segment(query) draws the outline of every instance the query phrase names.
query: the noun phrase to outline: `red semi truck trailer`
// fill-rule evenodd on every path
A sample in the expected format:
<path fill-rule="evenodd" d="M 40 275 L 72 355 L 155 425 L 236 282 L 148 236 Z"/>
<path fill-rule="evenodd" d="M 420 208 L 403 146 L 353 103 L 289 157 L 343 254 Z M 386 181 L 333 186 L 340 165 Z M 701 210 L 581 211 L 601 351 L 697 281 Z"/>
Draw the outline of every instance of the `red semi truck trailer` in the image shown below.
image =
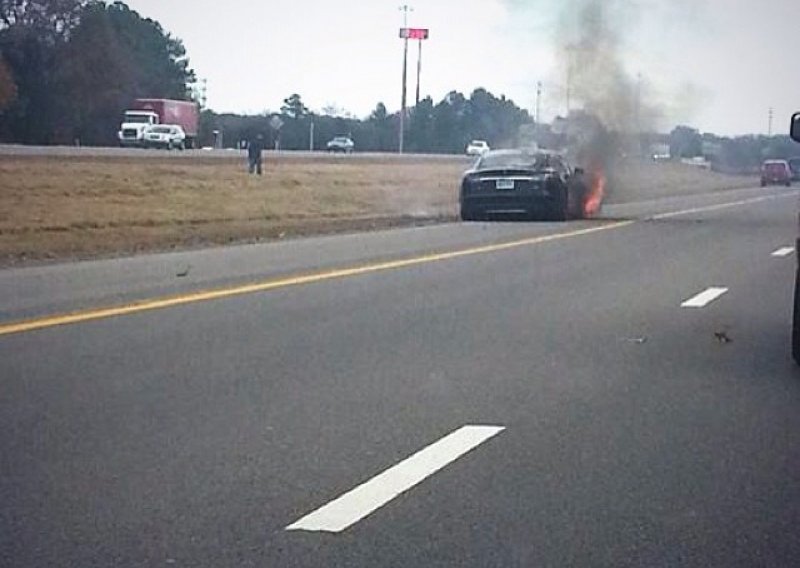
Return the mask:
<path fill-rule="evenodd" d="M 197 136 L 199 124 L 199 111 L 197 103 L 190 101 L 163 99 L 135 99 L 126 113 L 119 131 L 119 141 L 122 146 L 143 146 L 145 132 L 155 124 L 164 124 L 181 126 L 186 136 L 185 144 L 187 148 L 193 148 Z"/>

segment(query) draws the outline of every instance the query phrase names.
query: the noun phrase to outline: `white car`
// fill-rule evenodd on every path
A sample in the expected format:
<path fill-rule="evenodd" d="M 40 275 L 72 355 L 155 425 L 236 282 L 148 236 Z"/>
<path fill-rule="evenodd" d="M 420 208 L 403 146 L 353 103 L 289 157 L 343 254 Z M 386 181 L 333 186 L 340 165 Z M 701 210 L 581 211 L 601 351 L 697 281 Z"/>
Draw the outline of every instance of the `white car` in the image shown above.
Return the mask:
<path fill-rule="evenodd" d="M 341 152 L 349 154 L 353 152 L 354 148 L 354 144 L 353 140 L 348 137 L 336 137 L 327 143 L 327 150 L 330 152 Z"/>
<path fill-rule="evenodd" d="M 144 143 L 145 147 L 165 148 L 169 150 L 176 149 L 184 150 L 185 145 L 186 134 L 180 125 L 167 125 L 161 124 L 153 126 L 147 130 L 144 136 Z"/>
<path fill-rule="evenodd" d="M 470 156 L 478 156 L 482 155 L 490 150 L 490 148 L 487 142 L 483 140 L 473 140 L 466 146 L 466 154 Z"/>

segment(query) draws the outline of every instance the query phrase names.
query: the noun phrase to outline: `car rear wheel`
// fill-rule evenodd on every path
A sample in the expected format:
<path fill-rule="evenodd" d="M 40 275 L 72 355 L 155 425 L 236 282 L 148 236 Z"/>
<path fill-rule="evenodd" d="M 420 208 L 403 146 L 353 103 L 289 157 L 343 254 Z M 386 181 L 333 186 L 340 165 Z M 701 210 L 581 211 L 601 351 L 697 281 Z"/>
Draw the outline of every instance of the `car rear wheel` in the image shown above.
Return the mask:
<path fill-rule="evenodd" d="M 566 189 L 560 189 L 553 206 L 552 217 L 553 221 L 563 222 L 568 220 L 569 216 L 569 204 L 568 193 Z"/>
<path fill-rule="evenodd" d="M 477 213 L 473 207 L 462 205 L 460 209 L 460 217 L 462 221 L 475 221 L 479 219 Z"/>
<path fill-rule="evenodd" d="M 570 219 L 584 219 L 584 210 L 585 192 L 581 186 L 574 186 L 568 190 L 568 214 Z"/>

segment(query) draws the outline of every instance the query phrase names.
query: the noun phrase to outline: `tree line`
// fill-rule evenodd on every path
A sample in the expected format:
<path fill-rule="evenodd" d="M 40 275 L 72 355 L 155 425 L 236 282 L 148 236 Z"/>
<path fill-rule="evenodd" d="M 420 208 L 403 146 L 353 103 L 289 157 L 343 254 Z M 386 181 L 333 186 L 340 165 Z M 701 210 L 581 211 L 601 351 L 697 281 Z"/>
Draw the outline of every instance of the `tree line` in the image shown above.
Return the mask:
<path fill-rule="evenodd" d="M 329 109 L 320 113 L 314 113 L 307 108 L 299 94 L 293 94 L 285 99 L 279 111 L 253 116 L 222 114 L 205 111 L 202 116 L 200 134 L 201 144 L 210 145 L 214 138 L 214 131 L 220 133 L 226 146 L 231 147 L 258 134 L 265 136 L 271 146 L 287 150 L 324 150 L 328 141 L 337 136 L 347 136 L 353 139 L 358 151 L 372 151 L 391 152 L 399 150 L 400 112 L 390 113 L 381 101 L 364 120 Z M 406 151 L 418 153 L 461 153 L 471 139 L 485 139 L 490 145 L 511 146 L 518 144 L 521 126 L 533 123 L 529 113 L 503 96 L 497 97 L 485 89 L 477 88 L 468 97 L 457 91 L 451 92 L 436 104 L 430 96 L 422 99 L 419 104 L 407 110 L 404 147 Z"/>
<path fill-rule="evenodd" d="M 191 68 L 182 42 L 168 33 L 155 21 L 142 17 L 122 2 L 107 3 L 99 0 L 0 0 L 0 141 L 32 144 L 71 144 L 77 141 L 94 145 L 114 144 L 122 112 L 136 97 L 186 99 L 191 97 L 195 76 Z"/>
<path fill-rule="evenodd" d="M 669 134 L 649 134 L 644 137 L 644 146 L 656 144 L 668 147 L 673 159 L 702 157 L 710 163 L 711 168 L 717 171 L 729 173 L 752 173 L 757 171 L 764 160 L 771 159 L 785 159 L 800 156 L 800 145 L 793 141 L 787 134 L 769 136 L 763 135 L 747 135 L 732 137 L 719 136 L 712 133 L 701 133 L 698 129 L 684 125 L 676 126 Z"/>

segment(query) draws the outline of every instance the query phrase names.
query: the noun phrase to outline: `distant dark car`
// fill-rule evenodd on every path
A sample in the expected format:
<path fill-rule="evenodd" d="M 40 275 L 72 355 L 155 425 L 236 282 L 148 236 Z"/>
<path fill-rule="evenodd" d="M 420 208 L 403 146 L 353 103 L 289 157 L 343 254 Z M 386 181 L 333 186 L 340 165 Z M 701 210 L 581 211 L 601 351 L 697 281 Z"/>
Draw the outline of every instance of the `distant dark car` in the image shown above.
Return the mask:
<path fill-rule="evenodd" d="M 792 174 L 792 181 L 800 181 L 800 157 L 794 157 L 787 160 Z"/>
<path fill-rule="evenodd" d="M 571 168 L 563 156 L 553 153 L 538 151 L 512 150 L 497 150 L 485 152 L 463 176 L 460 193 L 460 213 L 463 221 L 478 220 L 499 217 L 523 217 L 527 219 L 544 219 L 564 221 L 570 218 L 580 218 L 584 216 L 583 206 L 587 189 L 582 170 Z"/>
<path fill-rule="evenodd" d="M 781 185 L 790 186 L 792 181 L 792 173 L 789 164 L 786 160 L 767 160 L 762 164 L 761 173 L 761 186 L 774 185 L 776 184 Z"/>

